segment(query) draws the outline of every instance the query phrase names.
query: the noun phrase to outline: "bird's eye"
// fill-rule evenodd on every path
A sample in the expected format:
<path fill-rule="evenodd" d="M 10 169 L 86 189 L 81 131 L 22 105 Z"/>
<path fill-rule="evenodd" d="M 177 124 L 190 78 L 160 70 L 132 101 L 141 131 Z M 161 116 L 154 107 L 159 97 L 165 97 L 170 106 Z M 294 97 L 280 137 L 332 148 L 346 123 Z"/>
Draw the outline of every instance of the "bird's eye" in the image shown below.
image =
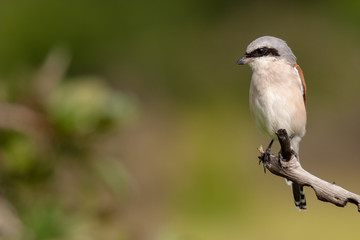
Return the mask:
<path fill-rule="evenodd" d="M 268 51 L 267 52 L 267 48 L 259 48 L 257 51 L 258 55 L 261 56 L 267 55 Z"/>

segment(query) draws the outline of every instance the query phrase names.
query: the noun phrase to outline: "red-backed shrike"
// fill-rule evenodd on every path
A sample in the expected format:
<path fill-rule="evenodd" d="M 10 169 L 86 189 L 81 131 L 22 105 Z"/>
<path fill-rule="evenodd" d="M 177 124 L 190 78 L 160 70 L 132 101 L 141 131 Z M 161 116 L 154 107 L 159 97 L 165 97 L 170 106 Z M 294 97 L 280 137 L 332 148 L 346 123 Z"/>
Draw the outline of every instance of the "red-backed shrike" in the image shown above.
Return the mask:
<path fill-rule="evenodd" d="M 286 42 L 278 38 L 270 36 L 264 36 L 255 40 L 248 45 L 245 55 L 237 61 L 238 65 L 249 64 L 253 71 L 250 88 L 250 108 L 255 118 L 257 127 L 272 139 L 268 149 L 270 149 L 272 143 L 276 138 L 276 132 L 280 129 L 285 129 L 290 136 L 292 148 L 298 156 L 299 152 L 299 144 L 302 138 L 305 134 L 306 116 L 306 87 L 302 71 L 300 67 L 296 62 L 296 57 L 286 43 Z M 296 207 L 300 210 L 306 209 L 306 202 L 303 187 L 295 183 L 291 183 Z"/>

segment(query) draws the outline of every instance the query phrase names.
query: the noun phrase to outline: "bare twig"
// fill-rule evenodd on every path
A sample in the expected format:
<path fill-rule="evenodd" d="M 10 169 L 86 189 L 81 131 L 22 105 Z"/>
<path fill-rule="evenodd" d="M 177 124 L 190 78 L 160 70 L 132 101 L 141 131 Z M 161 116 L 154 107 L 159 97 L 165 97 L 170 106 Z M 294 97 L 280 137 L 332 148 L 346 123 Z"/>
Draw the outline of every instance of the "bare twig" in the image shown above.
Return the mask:
<path fill-rule="evenodd" d="M 335 204 L 336 206 L 343 207 L 349 202 L 355 204 L 358 208 L 359 213 L 360 211 L 360 195 L 355 194 L 333 183 L 327 182 L 313 175 L 302 168 L 300 164 L 295 155 L 291 151 L 289 139 L 286 130 L 282 130 L 277 131 L 277 135 L 281 146 L 281 153 L 284 159 L 282 162 L 282 166 L 280 166 L 278 157 L 271 154 L 267 161 L 263 164 L 267 169 L 274 174 L 280 176 L 297 183 L 300 185 L 309 186 L 313 188 L 318 199 L 325 202 L 329 202 Z M 264 152 L 260 146 L 259 150 L 262 155 Z"/>

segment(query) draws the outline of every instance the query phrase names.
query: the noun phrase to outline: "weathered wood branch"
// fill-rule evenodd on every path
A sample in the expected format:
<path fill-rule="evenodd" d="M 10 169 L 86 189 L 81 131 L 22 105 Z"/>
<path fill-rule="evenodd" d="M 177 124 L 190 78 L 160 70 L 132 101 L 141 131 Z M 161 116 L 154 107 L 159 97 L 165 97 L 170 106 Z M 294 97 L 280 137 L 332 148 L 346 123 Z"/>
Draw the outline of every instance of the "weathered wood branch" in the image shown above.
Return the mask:
<path fill-rule="evenodd" d="M 280 176 L 304 186 L 310 186 L 314 190 L 316 195 L 318 199 L 325 202 L 329 202 L 336 205 L 336 206 L 343 207 L 349 202 L 355 204 L 358 208 L 359 213 L 360 211 L 360 195 L 355 194 L 339 186 L 334 183 L 330 183 L 323 180 L 313 175 L 302 168 L 297 158 L 293 153 L 290 147 L 290 142 L 286 130 L 280 129 L 277 133 L 278 138 L 281 146 L 281 155 L 284 156 L 280 166 L 279 162 L 279 158 L 272 154 L 265 159 L 264 166 L 272 173 L 276 175 Z M 261 154 L 265 154 L 261 146 L 259 150 Z"/>

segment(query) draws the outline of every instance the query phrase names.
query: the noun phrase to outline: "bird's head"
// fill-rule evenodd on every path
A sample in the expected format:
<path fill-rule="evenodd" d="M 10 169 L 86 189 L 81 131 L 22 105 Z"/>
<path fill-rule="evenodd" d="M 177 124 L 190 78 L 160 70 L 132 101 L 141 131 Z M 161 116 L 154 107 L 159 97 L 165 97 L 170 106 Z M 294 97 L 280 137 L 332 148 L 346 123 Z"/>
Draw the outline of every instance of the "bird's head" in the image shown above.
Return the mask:
<path fill-rule="evenodd" d="M 296 63 L 296 57 L 288 46 L 285 41 L 275 37 L 269 36 L 265 36 L 258 38 L 249 44 L 243 57 L 240 58 L 236 63 L 240 65 L 248 64 L 252 66 L 260 61 L 269 61 L 284 60 L 292 65 Z"/>

